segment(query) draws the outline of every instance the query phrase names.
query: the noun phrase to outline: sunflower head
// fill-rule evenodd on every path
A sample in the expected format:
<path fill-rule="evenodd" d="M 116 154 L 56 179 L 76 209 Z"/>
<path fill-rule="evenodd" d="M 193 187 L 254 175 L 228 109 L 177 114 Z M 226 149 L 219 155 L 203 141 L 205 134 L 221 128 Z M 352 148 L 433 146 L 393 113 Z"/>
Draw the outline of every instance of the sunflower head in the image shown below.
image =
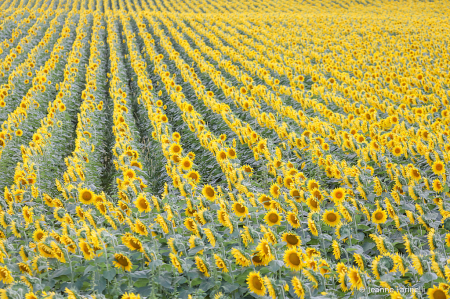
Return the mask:
<path fill-rule="evenodd" d="M 263 280 L 261 277 L 259 272 L 250 272 L 247 278 L 247 282 L 249 290 L 254 293 L 260 296 L 264 296 L 266 292 L 266 288 L 265 288 Z"/>
<path fill-rule="evenodd" d="M 340 221 L 340 217 L 339 213 L 332 210 L 331 211 L 327 210 L 323 215 L 322 220 L 328 225 L 332 227 L 339 225 Z"/>
<path fill-rule="evenodd" d="M 202 193 L 208 200 L 213 201 L 216 199 L 217 195 L 215 189 L 210 185 L 205 185 L 202 190 Z"/>
<path fill-rule="evenodd" d="M 91 190 L 85 189 L 81 189 L 79 192 L 79 200 L 84 204 L 93 204 L 94 202 L 95 195 L 94 194 Z"/>
<path fill-rule="evenodd" d="M 267 224 L 267 225 L 271 226 L 276 225 L 280 225 L 281 223 L 282 218 L 280 214 L 274 209 L 272 209 L 265 215 L 264 219 Z"/>

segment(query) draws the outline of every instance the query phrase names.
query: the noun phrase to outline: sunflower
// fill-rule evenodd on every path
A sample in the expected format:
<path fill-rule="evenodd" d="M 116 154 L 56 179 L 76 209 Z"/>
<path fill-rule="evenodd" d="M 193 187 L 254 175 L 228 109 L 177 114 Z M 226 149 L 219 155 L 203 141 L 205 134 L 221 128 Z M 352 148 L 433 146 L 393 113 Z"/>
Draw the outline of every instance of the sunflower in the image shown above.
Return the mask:
<path fill-rule="evenodd" d="M 218 269 L 219 268 L 224 273 L 228 273 L 229 271 L 224 261 L 223 260 L 219 255 L 215 254 L 214 255 L 215 263 Z"/>
<path fill-rule="evenodd" d="M 85 189 L 81 189 L 79 192 L 79 200 L 84 204 L 92 204 L 94 201 L 94 194 L 91 190 Z"/>
<path fill-rule="evenodd" d="M 61 250 L 61 249 L 57 243 L 53 241 L 52 243 L 51 241 L 51 247 L 53 252 L 53 256 L 57 259 L 58 259 L 58 261 L 62 263 L 66 263 L 65 256 L 63 250 Z"/>
<path fill-rule="evenodd" d="M 222 161 L 226 160 L 228 156 L 227 157 L 227 152 L 226 152 L 222 150 L 218 152 L 217 157 L 217 158 L 219 162 Z"/>
<path fill-rule="evenodd" d="M 175 143 L 171 145 L 169 149 L 169 152 L 171 155 L 176 154 L 180 154 L 182 152 L 182 148 L 180 144 Z"/>
<path fill-rule="evenodd" d="M 278 184 L 273 184 L 270 188 L 270 193 L 274 198 L 278 198 L 280 194 L 280 186 L 279 188 Z"/>
<path fill-rule="evenodd" d="M 302 268 L 302 261 L 301 263 L 302 257 L 301 252 L 298 252 L 296 248 L 293 248 L 286 250 L 284 256 L 284 261 L 287 267 L 293 270 L 298 271 Z"/>
<path fill-rule="evenodd" d="M 329 211 L 330 210 L 326 210 L 323 215 L 322 218 L 324 222 L 328 225 L 332 227 L 336 227 L 340 222 L 340 217 L 339 213 L 338 213 L 333 210 Z"/>
<path fill-rule="evenodd" d="M 139 234 L 142 235 L 146 236 L 148 235 L 148 231 L 146 226 L 139 220 L 141 219 L 137 219 L 134 226 L 134 231 Z M 166 234 L 168 232 L 167 230 Z"/>
<path fill-rule="evenodd" d="M 229 158 L 233 159 L 237 158 L 237 157 L 235 149 L 231 148 L 228 148 L 227 150 L 227 154 Z"/>
<path fill-rule="evenodd" d="M 43 243 L 39 243 L 38 245 L 38 249 L 41 256 L 48 258 L 55 258 L 53 254 L 53 251 L 51 247 Z"/>
<path fill-rule="evenodd" d="M 113 265 L 117 268 L 119 268 L 125 271 L 131 271 L 133 265 L 128 257 L 122 254 L 118 253 L 117 252 L 114 256 Z"/>
<path fill-rule="evenodd" d="M 183 273 L 183 272 L 180 261 L 179 262 L 178 256 L 173 253 L 170 253 L 169 256 L 173 265 L 177 270 L 179 273 Z"/>
<path fill-rule="evenodd" d="M 83 254 L 85 259 L 88 260 L 90 260 L 94 258 L 95 256 L 94 251 L 88 243 L 84 241 L 82 241 L 79 243 L 79 247 Z"/>
<path fill-rule="evenodd" d="M 230 253 L 232 254 L 236 261 L 236 264 L 243 267 L 247 267 L 251 265 L 251 261 L 238 249 L 233 247 Z"/>
<path fill-rule="evenodd" d="M 200 180 L 200 175 L 197 171 L 193 170 L 189 171 L 185 176 L 185 178 L 190 179 L 196 184 L 198 184 Z"/>
<path fill-rule="evenodd" d="M 30 275 L 32 275 L 32 273 L 31 269 L 28 264 L 24 263 L 19 263 L 17 264 L 19 268 L 19 269 L 21 272 L 22 273 L 26 273 Z"/>
<path fill-rule="evenodd" d="M 267 225 L 271 226 L 276 225 L 280 225 L 281 223 L 282 218 L 275 209 L 271 209 L 265 216 L 264 219 L 267 224 Z"/>
<path fill-rule="evenodd" d="M 274 286 L 273 286 L 274 284 L 271 279 L 267 276 L 266 275 L 263 279 L 264 284 L 266 287 L 269 294 L 268 294 L 271 299 L 276 299 L 276 292 Z"/>
<path fill-rule="evenodd" d="M 377 224 L 385 223 L 387 219 L 387 214 L 385 210 L 379 208 L 373 212 L 372 215 L 372 221 Z"/>
<path fill-rule="evenodd" d="M 266 265 L 271 261 L 275 259 L 274 254 L 273 256 L 272 251 L 268 241 L 265 239 L 261 239 L 260 243 L 257 245 L 256 250 L 255 248 L 257 254 L 261 260 L 263 265 Z"/>
<path fill-rule="evenodd" d="M 334 189 L 331 194 L 332 199 L 335 203 L 337 205 L 343 202 L 345 198 L 345 195 L 346 193 L 344 188 L 336 188 L 338 189 Z"/>
<path fill-rule="evenodd" d="M 419 181 L 421 179 L 421 175 L 419 170 L 417 168 L 413 167 L 410 170 L 409 175 L 410 173 L 411 178 L 415 181 Z"/>
<path fill-rule="evenodd" d="M 33 222 L 33 216 L 34 216 L 33 212 L 33 208 L 27 207 L 29 206 L 25 206 L 22 208 L 22 212 L 25 222 L 26 220 L 27 225 Z"/>
<path fill-rule="evenodd" d="M 188 158 L 190 157 L 185 157 L 181 160 L 180 164 L 181 168 L 185 171 L 187 171 L 191 169 L 193 165 L 193 162 Z"/>
<path fill-rule="evenodd" d="M 249 290 L 254 293 L 260 296 L 264 296 L 266 292 L 266 288 L 265 288 L 263 280 L 261 277 L 259 272 L 257 272 L 251 271 L 253 272 L 250 272 L 247 278 L 247 282 Z"/>
<path fill-rule="evenodd" d="M 216 199 L 217 195 L 215 189 L 210 185 L 205 185 L 202 190 L 202 193 L 208 200 L 213 201 Z"/>
<path fill-rule="evenodd" d="M 309 218 L 308 219 L 308 227 L 310 231 L 314 236 L 318 236 L 318 232 L 317 228 L 313 219 Z"/>
<path fill-rule="evenodd" d="M 448 293 L 448 291 L 446 291 L 439 286 L 436 286 L 436 284 L 433 288 L 429 288 L 427 292 L 429 299 L 445 299 L 449 298 Z"/>
<path fill-rule="evenodd" d="M 300 222 L 296 214 L 297 213 L 292 212 L 288 212 L 286 216 L 286 218 L 288 222 L 292 227 L 297 229 L 298 228 L 300 227 Z"/>
<path fill-rule="evenodd" d="M 401 156 L 403 153 L 403 147 L 398 145 L 396 146 L 392 149 L 392 154 L 397 157 Z"/>
<path fill-rule="evenodd" d="M 423 264 L 420 257 L 419 257 L 414 254 L 412 254 L 410 255 L 414 269 L 418 272 L 419 275 L 423 275 L 424 271 Z"/>
<path fill-rule="evenodd" d="M 433 182 L 433 190 L 436 192 L 441 192 L 445 189 L 444 188 L 440 180 L 439 179 L 435 179 Z"/>
<path fill-rule="evenodd" d="M 139 212 L 150 212 L 151 210 L 151 209 L 150 205 L 145 196 L 146 195 L 141 193 L 136 199 L 134 202 L 136 207 L 138 208 Z"/>
<path fill-rule="evenodd" d="M 299 236 L 294 233 L 290 232 L 284 232 L 282 236 L 282 240 L 287 243 L 288 248 L 297 248 L 295 247 L 301 246 L 301 240 Z"/>
<path fill-rule="evenodd" d="M 358 290 L 364 288 L 364 285 L 360 274 L 358 269 L 354 267 L 348 269 L 348 276 L 351 284 L 351 288 L 353 289 L 357 289 Z"/>
<path fill-rule="evenodd" d="M 252 257 L 252 261 L 255 266 L 262 266 L 264 265 L 264 261 L 259 257 L 257 253 L 254 253 Z"/>
<path fill-rule="evenodd" d="M 216 241 L 215 237 L 211 229 L 207 228 L 204 228 L 203 231 L 206 236 L 212 247 L 215 247 Z"/>
<path fill-rule="evenodd" d="M 269 210 L 271 205 L 271 201 L 272 199 L 270 197 L 264 194 L 263 194 L 259 196 L 258 201 L 263 204 L 264 208 L 268 210 L 268 208 Z"/>
<path fill-rule="evenodd" d="M 310 192 L 315 189 L 319 189 L 320 188 L 320 184 L 315 180 L 309 180 L 307 184 L 307 187 Z"/>
<path fill-rule="evenodd" d="M 41 229 L 38 229 L 34 231 L 33 236 L 33 240 L 36 242 L 43 242 L 47 236 L 47 233 Z"/>
<path fill-rule="evenodd" d="M 131 169 L 126 169 L 128 170 L 124 171 L 123 176 L 125 181 L 126 180 L 133 181 L 135 178 L 136 180 L 136 175 L 135 171 Z"/>
<path fill-rule="evenodd" d="M 5 284 L 10 284 L 15 281 L 9 269 L 5 266 L 0 266 L 0 281 L 1 281 Z"/>
<path fill-rule="evenodd" d="M 234 204 L 233 202 L 232 208 L 237 217 L 246 217 L 244 216 L 248 215 L 248 209 L 244 204 L 239 202 L 235 202 Z"/>
<path fill-rule="evenodd" d="M 300 279 L 296 277 L 293 277 L 291 281 L 292 285 L 294 289 L 294 293 L 301 299 L 304 299 L 305 295 L 305 292 L 302 283 Z"/>
<path fill-rule="evenodd" d="M 143 253 L 144 251 L 143 245 L 139 239 L 133 236 L 128 236 L 124 238 L 122 238 L 122 240 L 123 244 L 132 251 L 138 251 Z"/>
<path fill-rule="evenodd" d="M 306 200 L 306 203 L 312 212 L 316 212 L 320 211 L 320 206 L 318 201 L 315 197 L 311 196 Z"/>
<path fill-rule="evenodd" d="M 210 277 L 210 275 L 208 271 L 208 268 L 204 260 L 200 256 L 196 255 L 195 258 L 195 262 L 198 270 L 203 273 L 206 277 Z"/>
<path fill-rule="evenodd" d="M 433 173 L 434 172 L 436 175 L 440 175 L 445 174 L 445 164 L 441 161 L 435 161 L 432 166 Z"/>
<path fill-rule="evenodd" d="M 332 245 L 333 250 L 333 254 L 336 260 L 339 260 L 341 256 L 341 252 L 339 244 L 336 240 L 333 240 Z"/>

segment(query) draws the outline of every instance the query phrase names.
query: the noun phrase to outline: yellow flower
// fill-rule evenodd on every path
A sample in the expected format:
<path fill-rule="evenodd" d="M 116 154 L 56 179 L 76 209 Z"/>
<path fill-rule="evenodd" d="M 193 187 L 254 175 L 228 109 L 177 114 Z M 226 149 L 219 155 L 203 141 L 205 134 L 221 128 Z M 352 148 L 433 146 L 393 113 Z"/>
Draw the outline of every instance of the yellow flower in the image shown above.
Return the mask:
<path fill-rule="evenodd" d="M 435 161 L 432 166 L 433 173 L 434 172 L 436 175 L 440 175 L 445 174 L 445 164 L 441 161 Z"/>
<path fill-rule="evenodd" d="M 239 217 L 245 217 L 248 213 L 248 209 L 243 203 L 239 202 L 235 202 L 232 207 L 235 214 Z"/>
<path fill-rule="evenodd" d="M 293 269 L 291 270 L 299 271 L 302 267 L 302 259 L 301 252 L 298 252 L 296 248 L 292 248 L 287 250 L 286 249 L 284 256 L 284 261 L 287 267 Z"/>
<path fill-rule="evenodd" d="M 186 171 L 190 170 L 192 168 L 193 164 L 193 162 L 187 157 L 185 157 L 181 160 L 180 164 L 181 168 Z"/>
<path fill-rule="evenodd" d="M 385 223 L 387 219 L 387 215 L 386 211 L 379 208 L 373 212 L 372 215 L 372 221 L 377 224 Z"/>
<path fill-rule="evenodd" d="M 267 265 L 270 261 L 274 260 L 275 258 L 270 247 L 269 242 L 265 239 L 261 239 L 260 243 L 257 245 L 256 249 L 255 249 L 258 256 L 261 260 L 263 265 Z"/>
<path fill-rule="evenodd" d="M 206 277 L 210 277 L 210 275 L 208 271 L 208 268 L 206 264 L 202 258 L 200 256 L 196 255 L 195 258 L 196 265 L 198 270 L 203 273 Z"/>
<path fill-rule="evenodd" d="M 340 217 L 339 213 L 338 213 L 333 210 L 329 211 L 328 209 L 323 215 L 322 220 L 328 225 L 332 227 L 339 225 L 340 221 Z"/>
<path fill-rule="evenodd" d="M 85 204 L 93 204 L 94 202 L 94 193 L 91 191 L 87 189 L 81 189 L 79 192 L 79 198 L 80 202 L 84 203 Z"/>
<path fill-rule="evenodd" d="M 359 289 L 364 288 L 364 285 L 360 274 L 358 269 L 354 267 L 348 269 L 348 276 L 351 284 L 351 288 L 359 290 Z"/>
<path fill-rule="evenodd" d="M 221 269 L 222 272 L 226 273 L 230 272 L 229 271 L 225 263 L 221 257 L 216 254 L 214 254 L 215 263 L 218 268 Z"/>
<path fill-rule="evenodd" d="M 264 285 L 263 280 L 261 277 L 259 272 L 255 272 L 253 271 L 251 272 L 250 272 L 247 278 L 247 282 L 249 290 L 254 293 L 260 296 L 264 296 L 266 292 L 266 289 Z"/>
<path fill-rule="evenodd" d="M 286 218 L 290 225 L 294 228 L 299 228 L 300 226 L 300 222 L 296 214 L 297 213 L 292 212 L 288 212 L 286 216 Z"/>
<path fill-rule="evenodd" d="M 177 270 L 179 273 L 183 273 L 183 271 L 181 265 L 181 264 L 178 258 L 175 254 L 171 252 L 169 255 L 170 258 L 173 265 Z"/>
<path fill-rule="evenodd" d="M 215 189 L 210 185 L 205 185 L 202 190 L 202 193 L 208 200 L 213 201 L 216 199 L 217 195 Z"/>
<path fill-rule="evenodd" d="M 433 182 L 433 190 L 436 192 L 441 192 L 445 189 L 444 188 L 440 180 L 439 179 L 435 179 Z"/>
<path fill-rule="evenodd" d="M 439 287 L 435 285 L 434 287 L 428 289 L 427 293 L 429 298 L 430 299 L 445 299 L 449 298 L 448 291 L 446 291 Z"/>
<path fill-rule="evenodd" d="M 345 198 L 345 195 L 346 193 L 344 188 L 337 188 L 332 191 L 331 196 L 336 205 L 337 205 L 343 202 Z"/>
<path fill-rule="evenodd" d="M 134 202 L 140 213 L 141 212 L 150 212 L 151 210 L 151 209 L 150 205 L 145 196 L 146 195 L 142 193 L 136 198 L 135 202 Z"/>
<path fill-rule="evenodd" d="M 305 296 L 305 292 L 302 283 L 300 279 L 294 276 L 291 281 L 295 293 L 299 298 L 304 299 Z"/>
<path fill-rule="evenodd" d="M 90 260 L 94 258 L 95 256 L 94 250 L 92 248 L 87 242 L 83 241 L 82 240 L 79 244 L 79 247 L 83 254 L 85 259 L 88 260 Z"/>
<path fill-rule="evenodd" d="M 267 224 L 267 225 L 271 226 L 276 225 L 280 225 L 281 223 L 282 218 L 275 209 L 271 209 L 265 216 L 264 219 Z"/>
<path fill-rule="evenodd" d="M 131 271 L 133 265 L 128 257 L 122 254 L 118 253 L 117 252 L 114 256 L 113 265 L 117 268 L 119 268 L 125 271 Z"/>
<path fill-rule="evenodd" d="M 294 233 L 290 232 L 284 232 L 282 236 L 282 240 L 288 244 L 286 245 L 290 248 L 295 248 L 299 246 L 301 246 L 301 238 Z"/>

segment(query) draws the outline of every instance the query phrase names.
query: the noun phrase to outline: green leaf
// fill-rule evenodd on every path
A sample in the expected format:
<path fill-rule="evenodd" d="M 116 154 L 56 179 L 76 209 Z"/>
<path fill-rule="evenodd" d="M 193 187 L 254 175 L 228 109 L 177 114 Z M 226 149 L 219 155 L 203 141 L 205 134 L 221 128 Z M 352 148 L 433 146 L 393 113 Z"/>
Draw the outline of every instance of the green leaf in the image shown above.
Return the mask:
<path fill-rule="evenodd" d="M 131 277 L 134 278 L 138 279 L 141 278 L 147 278 L 147 276 L 150 271 L 151 270 L 144 270 L 142 271 L 137 271 L 130 274 Z"/>
<path fill-rule="evenodd" d="M 69 275 L 71 272 L 70 268 L 66 267 L 65 268 L 61 268 L 55 271 L 51 276 L 52 278 L 56 278 L 64 275 Z"/>
<path fill-rule="evenodd" d="M 110 282 L 111 282 L 113 278 L 114 278 L 116 274 L 116 270 L 113 268 L 107 271 L 103 272 L 103 277 L 106 279 Z"/>
<path fill-rule="evenodd" d="M 224 289 L 225 294 L 230 293 L 236 290 L 237 288 L 238 290 L 239 285 L 237 284 L 225 283 L 227 284 L 222 285 L 223 291 Z"/>
<path fill-rule="evenodd" d="M 173 289 L 171 282 L 171 279 L 167 277 L 161 276 L 160 275 L 157 279 L 158 283 L 165 288 L 169 289 Z"/>
<path fill-rule="evenodd" d="M 423 274 L 420 279 L 420 282 L 424 283 L 424 284 L 428 282 L 433 281 L 439 277 L 434 273 L 432 272 L 428 272 L 424 274 Z"/>
<path fill-rule="evenodd" d="M 278 260 L 274 260 L 269 263 L 268 267 L 271 272 L 275 272 L 281 268 L 282 266 L 283 268 L 284 262 L 279 260 Z"/>

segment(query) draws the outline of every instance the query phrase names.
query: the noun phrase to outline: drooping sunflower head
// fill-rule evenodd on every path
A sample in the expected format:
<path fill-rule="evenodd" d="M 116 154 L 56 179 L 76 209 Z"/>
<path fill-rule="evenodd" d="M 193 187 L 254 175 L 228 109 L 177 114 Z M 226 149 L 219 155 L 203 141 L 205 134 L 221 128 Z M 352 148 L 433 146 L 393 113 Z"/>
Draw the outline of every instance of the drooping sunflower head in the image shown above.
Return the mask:
<path fill-rule="evenodd" d="M 117 253 L 115 255 L 114 253 L 114 258 L 113 263 L 116 268 L 121 269 L 125 271 L 131 271 L 132 265 L 132 264 L 129 258 L 123 254 Z"/>

